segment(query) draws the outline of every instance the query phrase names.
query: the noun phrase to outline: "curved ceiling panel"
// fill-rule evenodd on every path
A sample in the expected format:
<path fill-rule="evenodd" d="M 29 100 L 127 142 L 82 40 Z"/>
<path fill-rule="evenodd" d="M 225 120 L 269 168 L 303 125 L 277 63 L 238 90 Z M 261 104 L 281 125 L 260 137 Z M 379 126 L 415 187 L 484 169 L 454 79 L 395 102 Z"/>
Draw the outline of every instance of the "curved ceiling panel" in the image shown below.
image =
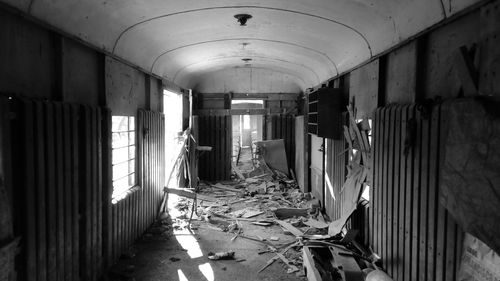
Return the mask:
<path fill-rule="evenodd" d="M 293 52 L 298 53 L 290 58 L 299 57 L 301 63 L 317 68 L 319 73 L 325 73 L 320 77 L 323 81 L 336 74 L 336 70 L 330 71 L 332 66 L 325 63 L 325 57 L 319 66 L 312 63 L 315 59 L 310 50 L 324 54 L 328 58 L 326 62 L 335 62 L 339 68 L 345 69 L 352 66 L 350 58 L 357 62 L 370 58 L 370 48 L 364 37 L 355 30 L 344 25 L 323 19 L 300 14 L 293 14 L 288 11 L 250 8 L 243 9 L 237 8 L 224 8 L 198 11 L 158 18 L 138 25 L 124 33 L 117 42 L 115 53 L 120 56 L 132 57 L 133 61 L 140 62 L 140 66 L 149 69 L 153 64 L 155 58 L 171 50 L 207 41 L 217 41 L 222 42 L 237 38 L 260 39 L 259 43 L 265 57 L 272 57 L 276 55 L 266 50 L 271 41 L 283 43 L 281 47 L 286 48 L 290 46 L 302 46 L 302 48 L 295 47 Z M 220 45 L 215 48 L 206 47 L 215 55 L 234 53 L 235 42 L 231 42 L 232 46 L 228 44 Z M 245 26 L 240 26 L 235 22 L 234 15 L 241 13 L 248 13 L 254 16 Z M 183 58 L 188 60 L 192 57 L 200 57 L 199 53 L 192 51 Z M 175 69 L 178 65 L 163 58 L 161 62 Z M 249 50 L 239 50 L 242 55 L 252 57 L 253 53 Z M 201 16 L 209 20 L 210 24 L 201 24 L 198 20 Z M 156 34 L 154 41 L 148 39 L 150 34 Z M 332 40 L 336 36 L 344 40 Z M 187 51 L 195 48 L 183 48 Z M 277 50 L 274 47 L 268 50 Z M 162 45 L 164 49 L 157 48 Z M 139 49 L 141 52 L 134 51 Z"/>
<path fill-rule="evenodd" d="M 313 69 L 321 80 L 327 79 L 339 72 L 343 72 L 382 52 L 417 33 L 479 1 L 475 0 L 388 0 L 384 1 L 368 0 L 252 0 L 215 0 L 209 1 L 187 0 L 20 0 L 0 0 L 5 3 L 29 14 L 40 20 L 108 52 L 113 52 L 118 56 L 145 69 L 152 69 L 155 74 L 169 76 L 183 68 L 183 75 L 203 75 L 191 64 L 201 60 L 218 59 L 223 56 L 252 55 L 268 58 L 266 69 L 274 69 L 276 61 L 284 60 Z M 237 42 L 239 38 L 250 39 L 255 46 L 254 53 L 237 51 L 231 44 L 203 44 L 203 42 Z M 250 13 L 253 17 L 245 27 L 240 27 L 232 16 L 238 13 Z M 307 85 L 317 80 L 306 74 L 303 79 Z M 279 65 L 289 71 L 295 68 L 291 66 Z M 199 45 L 211 50 L 200 52 Z M 282 48 L 284 52 L 280 54 L 275 51 Z M 279 48 L 277 42 L 283 43 Z"/>
<path fill-rule="evenodd" d="M 213 58 L 209 60 L 196 63 L 186 66 L 178 72 L 174 82 L 177 84 L 186 85 L 186 87 L 191 88 L 204 79 L 204 76 L 210 76 L 210 74 L 224 69 L 237 68 L 257 68 L 270 70 L 289 75 L 294 78 L 293 82 L 300 85 L 304 88 L 310 87 L 316 85 L 321 82 L 319 76 L 313 69 L 286 61 L 282 61 L 278 59 L 266 58 L 255 58 L 251 63 L 244 65 L 242 64 L 241 57 L 223 57 L 219 58 Z"/>
<path fill-rule="evenodd" d="M 271 70 L 257 67 L 233 67 L 231 68 L 225 68 L 218 71 L 212 71 L 209 75 L 208 73 L 199 78 L 192 88 L 197 92 L 206 93 L 225 93 L 229 92 L 238 93 L 300 93 L 305 86 L 295 77 L 289 74 L 280 72 L 275 70 Z"/>
<path fill-rule="evenodd" d="M 227 39 L 197 43 L 174 49 L 168 52 L 162 53 L 152 64 L 151 70 L 164 76 L 176 81 L 179 73 L 185 71 L 186 68 L 194 68 L 191 66 L 206 64 L 210 62 L 217 63 L 220 59 L 227 58 L 235 58 L 241 66 L 245 64 L 244 59 L 250 59 L 252 63 L 256 61 L 273 61 L 269 68 L 276 66 L 284 66 L 301 71 L 304 77 L 308 77 L 310 73 L 315 73 L 313 83 L 319 83 L 320 77 L 334 77 L 337 73 L 337 68 L 335 63 L 325 54 L 319 51 L 303 46 L 275 40 L 269 40 L 242 38 L 237 39 Z"/>

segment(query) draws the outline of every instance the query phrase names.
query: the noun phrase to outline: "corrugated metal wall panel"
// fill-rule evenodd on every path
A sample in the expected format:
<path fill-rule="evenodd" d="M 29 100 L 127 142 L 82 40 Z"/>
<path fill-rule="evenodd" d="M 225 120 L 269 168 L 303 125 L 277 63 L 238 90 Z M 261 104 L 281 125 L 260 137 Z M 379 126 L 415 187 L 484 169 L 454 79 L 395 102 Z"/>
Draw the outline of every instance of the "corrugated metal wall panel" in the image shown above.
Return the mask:
<path fill-rule="evenodd" d="M 32 100 L 16 100 L 11 101 L 11 109 L 16 117 L 11 132 L 13 139 L 12 150 L 17 156 L 13 161 L 13 174 L 18 187 L 15 192 L 16 234 L 22 238 L 22 245 L 24 250 L 21 254 L 17 265 L 19 277 L 24 280 L 79 280 L 82 272 L 89 269 L 90 263 L 81 263 L 81 250 L 85 244 L 81 245 L 80 231 L 85 222 L 79 223 L 80 212 L 87 211 L 79 199 L 79 191 L 87 185 L 88 181 L 78 181 L 78 175 L 82 169 L 79 158 L 80 128 L 80 107 L 75 105 Z M 97 261 L 98 249 L 88 256 Z M 98 190 L 99 185 L 92 185 L 92 192 Z M 95 138 L 88 141 L 96 142 L 99 134 L 95 134 Z M 96 275 L 100 273 L 98 268 L 94 267 Z M 97 219 L 97 211 L 92 219 Z M 99 247 L 96 240 L 94 247 Z"/>
<path fill-rule="evenodd" d="M 432 106 L 412 105 L 397 105 L 378 109 L 375 114 L 374 127 L 374 185 L 371 191 L 370 230 L 369 242 L 377 253 L 381 255 L 384 267 L 395 280 L 455 280 L 461 253 L 463 232 L 444 208 L 438 201 L 438 178 L 441 147 L 441 104 Z"/>
<path fill-rule="evenodd" d="M 267 126 L 271 126 L 265 131 L 269 132 L 266 137 L 267 140 L 280 139 L 284 139 L 285 145 L 286 154 L 288 163 L 288 166 L 292 168 L 295 167 L 295 117 L 292 115 L 272 115 L 268 116 L 268 122 L 266 122 Z"/>
<path fill-rule="evenodd" d="M 22 251 L 16 265 L 19 280 L 98 280 L 104 272 L 136 238 L 142 234 L 155 218 L 161 201 L 164 182 L 164 116 L 159 112 L 139 111 L 138 131 L 140 151 L 145 151 L 139 175 L 145 179 L 140 188 L 115 205 L 111 205 L 112 184 L 110 178 L 111 117 L 109 110 L 96 107 L 36 100 L 14 99 L 9 106 L 14 118 L 9 134 L 12 138 L 11 152 L 18 156 L 12 159 L 12 177 L 17 187 L 14 194 L 15 234 L 21 238 Z"/>
<path fill-rule="evenodd" d="M 340 192 L 344 183 L 346 178 L 347 152 L 346 150 L 347 146 L 345 138 L 338 140 L 326 139 L 325 152 L 326 161 L 325 166 L 325 208 L 326 212 L 332 221 L 340 218 L 341 214 L 341 201 L 342 195 Z M 343 113 L 341 122 L 339 122 L 339 125 L 346 124 L 347 120 L 347 113 Z M 331 195 L 333 190 L 333 196 Z"/>
<path fill-rule="evenodd" d="M 198 131 L 199 137 L 198 144 L 201 146 L 211 146 L 213 150 L 200 156 L 198 172 L 200 179 L 209 181 L 222 180 L 229 180 L 231 175 L 232 134 L 232 118 L 229 116 L 198 116 Z"/>

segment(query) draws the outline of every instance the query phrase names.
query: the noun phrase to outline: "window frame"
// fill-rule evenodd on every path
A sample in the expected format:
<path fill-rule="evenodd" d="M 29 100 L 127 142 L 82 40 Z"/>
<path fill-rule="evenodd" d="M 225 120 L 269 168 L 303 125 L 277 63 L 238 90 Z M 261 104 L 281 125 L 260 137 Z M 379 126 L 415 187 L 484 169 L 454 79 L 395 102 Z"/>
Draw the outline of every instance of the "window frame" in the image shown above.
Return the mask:
<path fill-rule="evenodd" d="M 138 187 L 138 147 L 137 143 L 138 139 L 137 134 L 137 118 L 133 115 L 112 115 L 111 125 L 111 181 L 112 189 L 111 202 L 114 204 L 123 199 L 130 193 Z M 116 178 L 115 177 L 115 167 L 118 165 L 122 165 L 128 162 L 126 173 L 123 174 Z M 115 163 L 115 150 L 122 149 L 126 149 L 126 157 Z M 126 139 L 126 143 L 115 144 L 115 134 L 125 134 L 126 136 L 121 138 Z M 122 118 L 122 120 L 127 120 L 126 129 L 118 128 L 122 125 L 116 125 L 114 118 Z M 114 185 L 119 181 L 124 179 L 127 178 L 128 180 L 127 188 Z M 133 170 L 131 167 L 133 164 Z M 117 121 L 118 123 L 122 121 Z"/>

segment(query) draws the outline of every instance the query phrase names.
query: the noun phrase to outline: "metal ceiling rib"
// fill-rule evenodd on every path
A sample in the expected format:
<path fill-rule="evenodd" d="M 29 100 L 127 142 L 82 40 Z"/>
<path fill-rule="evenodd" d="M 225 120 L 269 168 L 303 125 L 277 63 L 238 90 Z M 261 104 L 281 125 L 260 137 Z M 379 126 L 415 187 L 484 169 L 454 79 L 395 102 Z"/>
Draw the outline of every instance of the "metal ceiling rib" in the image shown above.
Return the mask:
<path fill-rule="evenodd" d="M 290 78 L 290 83 L 296 83 L 306 88 L 346 71 L 366 61 L 438 22 L 482 0 L 388 0 L 384 1 L 366 0 L 215 0 L 208 1 L 186 0 L 1 0 L 0 1 L 62 31 L 140 67 L 167 79 L 175 78 L 184 88 L 202 84 L 203 79 L 214 79 L 213 71 L 219 71 L 218 79 L 223 79 L 221 69 L 242 66 L 241 57 L 255 58 L 256 62 L 251 67 L 259 67 L 285 74 L 276 76 Z M 246 12 L 253 16 L 245 27 L 240 27 L 232 15 Z M 251 45 L 247 48 L 238 48 L 245 42 Z"/>

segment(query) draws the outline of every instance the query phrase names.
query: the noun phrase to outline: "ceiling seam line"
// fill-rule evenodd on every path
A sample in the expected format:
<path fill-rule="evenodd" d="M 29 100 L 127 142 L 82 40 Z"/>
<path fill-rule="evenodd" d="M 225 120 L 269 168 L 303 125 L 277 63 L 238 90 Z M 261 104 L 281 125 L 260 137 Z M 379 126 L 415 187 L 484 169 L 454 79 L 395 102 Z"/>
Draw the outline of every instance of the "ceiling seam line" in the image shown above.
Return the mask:
<path fill-rule="evenodd" d="M 186 45 L 172 49 L 162 53 L 158 56 L 156 58 L 151 66 L 150 72 L 153 72 L 156 63 L 162 56 L 167 54 L 167 53 L 187 47 L 189 47 L 209 43 L 228 41 L 236 41 L 245 40 L 252 41 L 250 40 L 278 43 L 294 46 L 306 49 L 314 52 L 324 56 L 330 61 L 335 69 L 337 76 L 338 74 L 338 68 L 335 62 L 326 54 L 315 49 L 304 46 L 297 44 L 284 41 L 255 38 L 233 38 L 229 39 L 221 39 L 205 41 L 195 43 Z"/>
<path fill-rule="evenodd" d="M 128 27 L 120 33 L 115 42 L 113 46 L 112 53 L 114 54 L 118 43 L 124 34 L 135 27 L 144 23 L 149 22 L 154 20 L 171 16 L 196 12 L 208 10 L 225 9 L 246 8 L 261 9 L 265 9 L 285 12 L 294 13 L 321 19 L 332 22 L 345 27 L 351 30 L 359 35 L 365 42 L 367 46 L 369 53 L 370 57 L 374 56 L 373 55 L 371 46 L 366 37 L 359 31 L 353 27 L 344 23 L 335 20 L 320 16 L 308 13 L 305 13 L 297 11 L 280 8 L 269 7 L 257 6 L 223 6 L 219 7 L 212 7 L 189 10 L 182 11 L 164 15 L 154 17 L 142 21 L 132 25 Z"/>
<path fill-rule="evenodd" d="M 317 80 L 321 81 L 318 74 L 312 69 L 304 65 L 299 64 L 283 60 L 276 59 L 265 57 L 257 57 L 255 58 L 260 58 L 267 59 L 273 61 L 279 61 L 294 65 L 296 65 L 306 69 L 313 73 Z M 205 61 L 198 61 L 198 62 L 187 65 L 179 69 L 173 77 L 172 82 L 173 80 L 174 84 L 178 74 L 183 71 L 187 68 L 194 65 L 204 62 Z M 207 60 L 210 61 L 215 61 L 232 58 L 241 58 L 244 56 L 231 56 L 229 57 L 222 57 L 222 58 Z"/>

